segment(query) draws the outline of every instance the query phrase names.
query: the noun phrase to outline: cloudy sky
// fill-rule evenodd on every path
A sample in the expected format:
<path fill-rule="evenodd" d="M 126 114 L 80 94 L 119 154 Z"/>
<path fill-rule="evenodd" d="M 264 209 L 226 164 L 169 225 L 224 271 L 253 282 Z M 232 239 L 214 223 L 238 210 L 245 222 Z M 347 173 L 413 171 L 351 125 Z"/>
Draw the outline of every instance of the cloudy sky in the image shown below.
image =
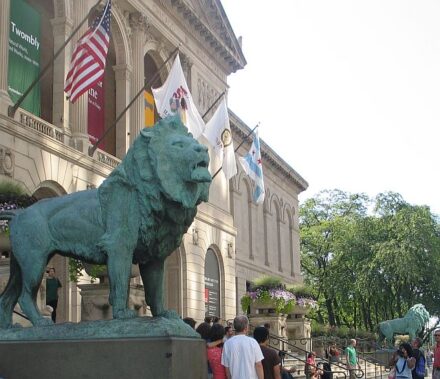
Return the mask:
<path fill-rule="evenodd" d="M 260 137 L 309 182 L 309 189 L 300 196 L 300 201 L 322 190 L 336 188 L 350 192 L 364 192 L 371 196 L 387 191 L 399 192 L 409 203 L 429 205 L 434 213 L 440 214 L 440 181 L 439 176 L 440 148 L 440 2 L 432 0 L 275 0 L 270 2 L 257 0 L 221 0 L 237 38 L 242 35 L 242 48 L 248 63 L 245 68 L 229 77 L 229 107 L 251 127 L 261 121 Z"/>

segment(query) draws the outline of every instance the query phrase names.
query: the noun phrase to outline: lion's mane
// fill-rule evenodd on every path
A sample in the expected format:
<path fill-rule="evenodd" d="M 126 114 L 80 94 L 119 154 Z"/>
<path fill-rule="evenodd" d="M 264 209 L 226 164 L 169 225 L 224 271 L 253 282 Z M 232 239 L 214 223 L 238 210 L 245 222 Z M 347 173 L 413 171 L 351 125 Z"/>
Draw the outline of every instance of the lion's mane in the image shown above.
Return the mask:
<path fill-rule="evenodd" d="M 189 135 L 185 126 L 175 116 L 160 121 L 146 132 L 140 134 L 122 162 L 109 176 L 98 189 L 98 196 L 101 207 L 104 222 L 111 216 L 114 211 L 112 204 L 115 194 L 119 191 L 133 190 L 136 194 L 133 199 L 140 214 L 140 221 L 139 230 L 142 241 L 147 250 L 151 250 L 152 241 L 156 238 L 159 242 L 158 251 L 149 251 L 148 254 L 153 255 L 161 254 L 170 249 L 174 250 L 180 243 L 182 235 L 186 232 L 197 212 L 197 205 L 202 201 L 206 201 L 209 183 L 200 183 L 196 185 L 196 192 L 194 185 L 190 188 L 186 187 L 181 176 L 182 168 L 178 164 L 174 166 L 175 172 L 171 172 L 161 176 L 157 175 L 158 160 L 168 158 L 159 154 L 166 155 L 168 151 L 157 146 L 171 135 L 180 134 L 185 136 Z M 180 188 L 179 199 L 172 198 L 165 188 L 176 188 Z M 178 210 L 179 215 L 173 214 L 173 220 L 163 215 L 171 209 Z M 168 238 L 157 238 L 158 228 L 162 228 L 162 232 L 167 231 Z M 157 219 L 168 221 L 157 225 Z M 173 240 L 172 235 L 179 236 Z"/>

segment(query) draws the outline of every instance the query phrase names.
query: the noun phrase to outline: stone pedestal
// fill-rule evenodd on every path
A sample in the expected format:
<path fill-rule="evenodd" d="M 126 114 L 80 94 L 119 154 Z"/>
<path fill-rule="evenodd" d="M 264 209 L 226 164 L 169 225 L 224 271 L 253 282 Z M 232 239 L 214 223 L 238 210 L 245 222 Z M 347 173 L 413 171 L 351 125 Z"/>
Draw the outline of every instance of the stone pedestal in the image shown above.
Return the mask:
<path fill-rule="evenodd" d="M 6 378 L 38 378 L 53 379 L 57 378 L 70 379 L 93 379 L 97 378 L 110 379 L 132 378 L 185 379 L 205 379 L 207 375 L 207 363 L 205 342 L 201 339 L 189 338 L 159 337 L 155 338 L 112 339 L 49 341 L 0 341 L 0 356 L 4 357 L 0 363 L 0 376 Z"/>
<path fill-rule="evenodd" d="M 297 352 L 303 352 L 303 350 L 310 351 L 312 350 L 311 329 L 311 324 L 310 320 L 303 317 L 295 317 L 295 313 L 288 316 L 286 321 L 287 337 L 291 345 L 298 347 Z M 295 349 L 291 346 L 292 350 Z"/>
<path fill-rule="evenodd" d="M 105 281 L 104 283 L 94 284 L 82 284 L 78 285 L 81 291 L 81 321 L 104 320 L 112 319 L 112 308 L 109 302 L 109 284 Z M 135 310 L 139 316 L 144 316 L 148 314 L 144 294 L 143 286 L 138 284 L 130 284 L 129 303 L 129 308 Z"/>
<path fill-rule="evenodd" d="M 250 322 L 254 327 L 263 325 L 267 323 L 270 325 L 270 334 L 278 337 L 279 339 L 287 341 L 287 328 L 286 321 L 287 315 L 279 314 L 275 313 L 275 305 L 270 302 L 262 302 L 257 300 L 251 303 L 250 307 L 250 311 L 249 318 Z M 271 345 L 281 350 L 286 350 L 287 346 L 285 346 L 283 342 L 277 339 L 271 339 L 270 342 Z"/>

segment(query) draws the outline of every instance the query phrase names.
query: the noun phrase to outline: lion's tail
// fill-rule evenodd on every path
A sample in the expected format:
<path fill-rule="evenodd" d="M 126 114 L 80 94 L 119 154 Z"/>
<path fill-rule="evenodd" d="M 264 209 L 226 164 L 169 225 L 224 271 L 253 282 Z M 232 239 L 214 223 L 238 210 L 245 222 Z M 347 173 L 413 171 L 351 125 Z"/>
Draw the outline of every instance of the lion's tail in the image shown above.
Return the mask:
<path fill-rule="evenodd" d="M 22 289 L 22 281 L 21 270 L 19 265 L 13 254 L 11 254 L 10 259 L 10 276 L 7 284 L 5 289 L 0 297 L 0 328 L 6 328 L 12 326 L 12 315 L 14 308 L 17 303 L 20 294 Z"/>

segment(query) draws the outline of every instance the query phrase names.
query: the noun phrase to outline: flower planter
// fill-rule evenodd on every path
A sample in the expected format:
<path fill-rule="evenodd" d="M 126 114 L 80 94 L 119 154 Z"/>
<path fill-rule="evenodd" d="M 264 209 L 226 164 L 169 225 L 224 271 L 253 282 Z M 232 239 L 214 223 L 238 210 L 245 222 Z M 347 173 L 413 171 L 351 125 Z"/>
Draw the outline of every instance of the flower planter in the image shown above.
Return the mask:
<path fill-rule="evenodd" d="M 100 281 L 100 283 L 106 283 L 108 280 L 108 275 L 107 266 L 105 266 L 105 268 L 102 273 L 98 273 L 97 277 Z M 83 261 L 83 266 L 85 271 L 89 276 L 93 276 L 93 268 L 95 265 L 84 262 Z M 132 264 L 130 278 L 134 278 L 140 275 L 139 269 L 138 265 L 136 265 Z"/>
<path fill-rule="evenodd" d="M 288 318 L 302 318 L 307 315 L 311 311 L 312 307 L 308 306 L 303 306 L 295 305 L 292 311 L 289 313 Z"/>
<path fill-rule="evenodd" d="M 254 315 L 269 314 L 277 315 L 276 314 L 276 306 L 274 301 L 264 301 L 256 299 L 251 302 L 250 309 L 250 313 Z"/>

